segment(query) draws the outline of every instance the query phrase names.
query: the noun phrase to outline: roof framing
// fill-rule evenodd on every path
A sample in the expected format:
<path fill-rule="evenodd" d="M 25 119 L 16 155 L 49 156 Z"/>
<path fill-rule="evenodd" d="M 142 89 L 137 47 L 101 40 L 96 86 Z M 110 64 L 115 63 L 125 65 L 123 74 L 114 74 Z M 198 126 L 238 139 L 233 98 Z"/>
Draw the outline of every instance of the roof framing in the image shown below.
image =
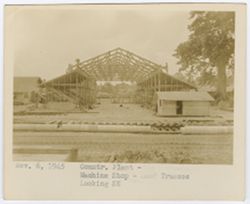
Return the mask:
<path fill-rule="evenodd" d="M 85 61 L 76 63 L 71 67 L 74 69 L 81 68 L 79 69 L 85 70 L 88 74 L 93 76 L 97 80 L 102 81 L 106 81 L 113 80 L 114 76 L 119 76 L 118 80 L 125 81 L 135 81 L 137 82 L 141 80 L 148 74 L 155 71 L 163 69 L 164 68 L 160 65 L 150 61 L 131 52 L 121 48 L 116 48 L 116 49 L 109 51 L 105 53 L 89 59 Z"/>
<path fill-rule="evenodd" d="M 196 88 L 195 86 L 182 80 L 176 78 L 168 74 L 164 68 L 164 67 L 149 60 L 145 58 L 139 56 L 131 52 L 121 48 L 116 48 L 116 49 L 109 51 L 105 53 L 81 62 L 80 60 L 76 60 L 76 64 L 70 66 L 71 71 L 54 79 L 47 81 L 42 85 L 49 85 L 54 82 L 64 81 L 65 77 L 69 76 L 71 74 L 77 73 L 88 78 L 98 81 L 130 81 L 135 82 L 138 84 L 142 84 L 147 81 L 151 78 L 160 73 L 161 73 L 173 83 L 178 83 L 190 88 Z"/>

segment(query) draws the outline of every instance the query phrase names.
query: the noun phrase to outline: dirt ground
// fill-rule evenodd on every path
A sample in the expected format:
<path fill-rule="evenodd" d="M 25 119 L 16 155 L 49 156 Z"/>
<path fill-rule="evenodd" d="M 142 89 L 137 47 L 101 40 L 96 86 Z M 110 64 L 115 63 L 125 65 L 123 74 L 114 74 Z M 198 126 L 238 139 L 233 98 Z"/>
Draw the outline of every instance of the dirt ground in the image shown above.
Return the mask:
<path fill-rule="evenodd" d="M 140 134 L 118 133 L 57 132 L 14 132 L 13 142 L 14 146 L 14 160 L 23 161 L 68 161 L 91 162 L 127 162 L 131 163 L 135 162 L 140 163 L 177 163 L 200 164 L 232 164 L 233 144 L 233 135 L 206 135 L 205 133 L 201 135 L 161 134 Z M 53 121 L 65 121 L 70 123 L 73 121 L 85 121 L 98 123 L 103 122 L 117 123 L 136 122 L 167 122 L 193 119 L 194 120 L 213 120 L 218 121 L 233 120 L 233 112 L 222 111 L 215 107 L 211 108 L 211 117 L 158 117 L 149 109 L 143 108 L 136 104 L 112 104 L 107 102 L 96 106 L 94 109 L 87 113 L 75 113 L 44 115 L 14 115 L 14 123 L 50 123 Z M 76 150 L 73 155 L 72 150 Z M 67 150 L 66 152 L 61 150 Z"/>
<path fill-rule="evenodd" d="M 211 107 L 211 115 L 204 117 L 160 117 L 155 115 L 153 111 L 148 109 L 144 108 L 137 104 L 123 104 L 122 107 L 118 104 L 113 104 L 109 102 L 105 102 L 95 106 L 95 108 L 87 113 L 80 113 L 82 112 L 74 113 L 57 114 L 43 115 L 14 115 L 14 123 L 46 123 L 50 122 L 54 120 L 61 120 L 68 121 L 73 120 L 77 121 L 100 122 L 134 122 L 134 121 L 138 122 L 151 121 L 155 122 L 160 121 L 179 121 L 184 119 L 186 120 L 190 119 L 201 120 L 233 120 L 233 112 L 231 112 L 220 110 L 216 107 Z"/>

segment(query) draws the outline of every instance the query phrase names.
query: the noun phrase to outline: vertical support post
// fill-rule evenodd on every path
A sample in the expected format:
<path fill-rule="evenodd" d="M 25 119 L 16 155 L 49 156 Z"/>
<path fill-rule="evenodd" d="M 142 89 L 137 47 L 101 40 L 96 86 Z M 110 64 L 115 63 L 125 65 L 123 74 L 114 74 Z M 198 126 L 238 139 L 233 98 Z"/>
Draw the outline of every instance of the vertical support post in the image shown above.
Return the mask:
<path fill-rule="evenodd" d="M 147 106 L 148 104 L 149 92 L 149 82 L 147 78 Z"/>
<path fill-rule="evenodd" d="M 79 99 L 82 106 L 82 78 L 83 77 L 79 76 L 79 81 L 80 79 L 79 84 L 79 92 L 80 94 Z"/>
<path fill-rule="evenodd" d="M 63 85 L 62 89 L 63 88 L 64 89 L 63 92 L 64 92 L 63 96 L 61 100 L 64 101 L 65 100 L 65 96 L 66 92 L 65 94 L 66 86 L 65 81 L 66 75 L 63 79 L 63 83 L 62 81 Z"/>
<path fill-rule="evenodd" d="M 147 82 L 146 80 L 144 84 L 145 88 L 145 105 L 147 101 Z"/>
<path fill-rule="evenodd" d="M 76 85 L 76 89 L 75 100 L 78 107 L 79 105 L 79 100 L 77 99 L 78 91 L 78 79 L 77 75 L 75 75 Z"/>
<path fill-rule="evenodd" d="M 166 76 L 164 74 L 163 81 L 163 90 L 166 91 L 167 91 L 166 88 L 167 88 L 166 83 Z"/>
<path fill-rule="evenodd" d="M 157 75 L 155 73 L 154 78 L 154 89 L 156 93 L 157 91 L 156 83 L 157 81 Z"/>
<path fill-rule="evenodd" d="M 173 81 L 171 76 L 170 81 L 170 91 L 174 91 L 172 89 L 173 85 Z"/>
<path fill-rule="evenodd" d="M 161 86 L 160 88 L 161 84 L 160 81 L 161 81 L 160 77 L 160 73 L 158 73 L 158 90 L 161 91 Z"/>
<path fill-rule="evenodd" d="M 145 106 L 146 100 L 146 80 L 145 82 L 144 80 L 143 85 L 144 95 L 143 93 L 144 97 L 143 102 Z"/>

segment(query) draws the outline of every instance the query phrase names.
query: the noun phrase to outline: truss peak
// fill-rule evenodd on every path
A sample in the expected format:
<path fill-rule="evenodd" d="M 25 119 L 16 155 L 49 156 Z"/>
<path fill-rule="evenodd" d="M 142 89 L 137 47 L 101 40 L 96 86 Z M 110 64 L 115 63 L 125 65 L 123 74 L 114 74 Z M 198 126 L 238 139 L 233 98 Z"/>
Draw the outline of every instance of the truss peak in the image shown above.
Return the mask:
<path fill-rule="evenodd" d="M 137 82 L 142 80 L 148 77 L 152 73 L 156 71 L 160 71 L 164 68 L 162 66 L 142 57 L 122 48 L 119 47 L 109 51 L 97 56 L 84 61 L 76 60 L 76 64 L 72 65 L 72 70 L 76 69 L 80 69 L 92 76 L 98 81 L 133 81 Z"/>

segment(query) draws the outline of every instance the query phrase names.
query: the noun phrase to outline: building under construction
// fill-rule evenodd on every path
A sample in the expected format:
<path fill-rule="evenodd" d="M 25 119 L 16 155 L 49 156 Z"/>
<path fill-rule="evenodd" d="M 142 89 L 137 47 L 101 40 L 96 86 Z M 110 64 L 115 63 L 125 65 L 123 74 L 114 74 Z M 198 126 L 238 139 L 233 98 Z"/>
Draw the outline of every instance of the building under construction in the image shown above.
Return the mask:
<path fill-rule="evenodd" d="M 162 66 L 139 56 L 129 51 L 119 48 L 118 48 L 82 62 L 80 60 L 76 60 L 76 64 L 69 66 L 67 73 L 63 75 L 42 84 L 42 87 L 46 89 L 46 97 L 47 101 L 69 101 L 81 107 L 84 106 L 90 106 L 95 103 L 96 93 L 96 81 L 126 81 L 135 82 L 137 85 L 136 102 L 143 104 L 152 105 L 153 97 L 157 91 L 183 91 L 196 90 L 196 87 L 188 83 L 178 79 L 172 76 L 167 73 L 167 67 Z"/>
<path fill-rule="evenodd" d="M 47 102 L 55 101 L 58 102 L 66 102 L 64 101 L 70 102 L 75 105 L 75 106 L 80 108 L 85 107 L 87 107 L 91 105 L 95 102 L 96 92 L 96 81 L 83 70 L 79 69 L 75 69 L 63 75 L 51 80 L 46 82 L 41 85 L 45 90 L 45 97 Z"/>

